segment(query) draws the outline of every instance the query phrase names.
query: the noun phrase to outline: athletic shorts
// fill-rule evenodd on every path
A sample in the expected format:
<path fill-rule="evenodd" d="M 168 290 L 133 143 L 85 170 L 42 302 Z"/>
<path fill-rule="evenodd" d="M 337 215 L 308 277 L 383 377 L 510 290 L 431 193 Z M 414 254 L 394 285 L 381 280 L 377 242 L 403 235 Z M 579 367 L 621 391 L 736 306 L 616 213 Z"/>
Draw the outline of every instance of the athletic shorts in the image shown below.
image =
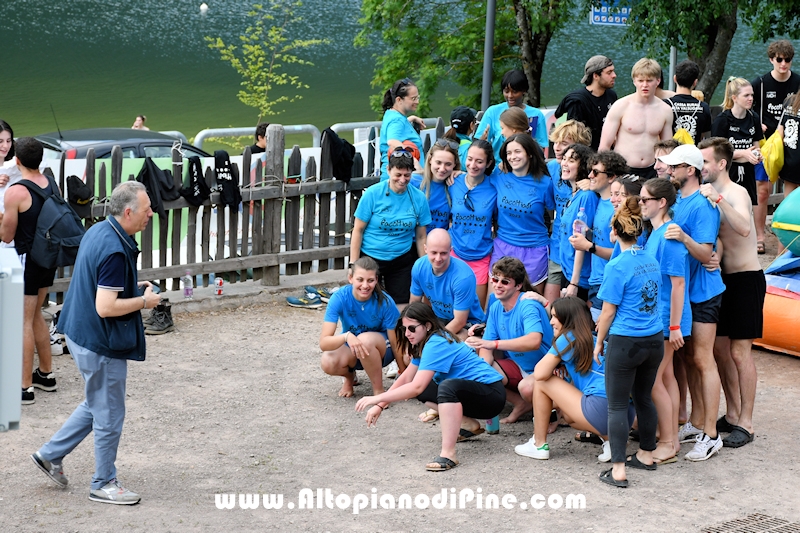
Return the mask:
<path fill-rule="evenodd" d="M 657 177 L 657 173 L 653 164 L 647 167 L 643 167 L 639 168 L 635 167 L 629 167 L 629 172 L 640 177 L 645 181 Z"/>
<path fill-rule="evenodd" d="M 491 254 L 489 254 L 483 258 L 473 261 L 469 261 L 459 257 L 452 249 L 451 251 L 451 256 L 461 259 L 470 267 L 475 275 L 477 285 L 484 285 L 488 284 L 489 276 L 489 266 L 491 258 Z"/>
<path fill-rule="evenodd" d="M 698 323 L 706 323 L 715 324 L 719 323 L 720 309 L 722 302 L 722 293 L 703 302 L 695 303 L 691 303 L 692 321 Z"/>
<path fill-rule="evenodd" d="M 524 265 L 530 281 L 533 287 L 543 282 L 547 279 L 548 269 L 548 246 L 536 247 L 518 247 L 505 242 L 499 238 L 495 238 L 490 267 L 501 258 L 507 256 L 519 259 Z"/>
<path fill-rule="evenodd" d="M 29 296 L 37 296 L 41 288 L 46 288 L 52 286 L 55 278 L 56 269 L 47 269 L 34 262 L 26 253 L 19 257 L 24 269 L 24 295 Z"/>
<path fill-rule="evenodd" d="M 581 406 L 582 412 L 587 421 L 593 427 L 598 431 L 600 435 L 608 436 L 608 399 L 603 397 L 592 395 L 583 395 L 581 399 Z M 628 426 L 631 427 L 635 417 L 635 409 L 632 403 L 629 403 L 628 410 Z"/>
<path fill-rule="evenodd" d="M 763 182 L 768 182 L 769 178 L 765 170 L 763 162 L 759 162 L 759 163 L 755 165 L 755 179 L 758 183 L 760 181 Z"/>
<path fill-rule="evenodd" d="M 721 274 L 727 290 L 722 294 L 722 302 L 719 321 L 717 329 L 717 336 L 726 336 L 732 339 L 753 339 L 760 338 L 763 333 L 763 308 L 766 291 L 766 283 L 763 271 L 759 270 L 727 274 Z"/>
<path fill-rule="evenodd" d="M 518 385 L 524 378 L 526 374 L 521 369 L 516 362 L 509 358 L 497 359 L 495 361 L 501 368 L 508 380 L 507 384 L 505 386 L 506 388 L 515 392 L 518 392 Z"/>
<path fill-rule="evenodd" d="M 506 401 L 506 392 L 501 380 L 490 384 L 486 384 L 466 379 L 445 379 L 438 384 L 437 404 L 446 403 L 461 403 L 463 416 L 480 419 L 490 419 L 498 415 L 504 409 Z"/>
<path fill-rule="evenodd" d="M 396 258 L 389 260 L 380 260 L 373 257 L 379 267 L 379 280 L 383 288 L 392 298 L 396 304 L 404 304 L 408 303 L 410 298 L 411 276 L 411 271 L 414 263 L 418 257 L 417 252 L 416 245 L 413 243 L 409 251 Z"/>
<path fill-rule="evenodd" d="M 389 339 L 385 332 L 381 332 L 381 333 L 385 340 L 386 348 L 385 354 L 382 363 L 382 367 L 387 367 L 395 358 L 391 346 Z M 351 371 L 356 370 L 364 370 L 360 360 L 358 359 L 355 367 L 350 368 Z"/>
<path fill-rule="evenodd" d="M 556 263 L 548 258 L 548 265 L 547 284 L 549 284 L 561 286 L 563 277 L 563 272 L 560 264 Z"/>

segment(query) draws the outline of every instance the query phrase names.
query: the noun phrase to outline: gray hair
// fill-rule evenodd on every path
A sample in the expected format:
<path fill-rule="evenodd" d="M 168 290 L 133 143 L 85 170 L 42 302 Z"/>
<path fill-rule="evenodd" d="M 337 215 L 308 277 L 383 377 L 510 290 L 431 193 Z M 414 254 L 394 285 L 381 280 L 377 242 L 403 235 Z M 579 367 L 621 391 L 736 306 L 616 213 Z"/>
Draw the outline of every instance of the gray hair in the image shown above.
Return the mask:
<path fill-rule="evenodd" d="M 109 211 L 112 216 L 118 217 L 123 215 L 125 209 L 129 208 L 135 212 L 139 206 L 138 195 L 140 191 L 146 192 L 146 188 L 142 183 L 135 181 L 126 181 L 116 186 L 111 195 L 109 207 Z"/>

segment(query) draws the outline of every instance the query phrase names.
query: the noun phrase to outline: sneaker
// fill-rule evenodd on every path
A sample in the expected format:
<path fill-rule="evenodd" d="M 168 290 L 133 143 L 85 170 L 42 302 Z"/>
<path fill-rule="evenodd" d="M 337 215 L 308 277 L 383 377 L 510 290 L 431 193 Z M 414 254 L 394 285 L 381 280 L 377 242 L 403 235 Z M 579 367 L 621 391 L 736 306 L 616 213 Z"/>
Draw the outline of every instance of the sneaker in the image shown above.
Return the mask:
<path fill-rule="evenodd" d="M 385 369 L 385 374 L 387 378 L 393 379 L 397 377 L 399 370 L 396 361 L 392 361 Z"/>
<path fill-rule="evenodd" d="M 323 303 L 319 296 L 315 294 L 311 293 L 307 293 L 305 297 L 287 297 L 286 300 L 288 305 L 294 307 L 301 308 L 316 309 L 322 307 Z"/>
<path fill-rule="evenodd" d="M 161 335 L 175 330 L 174 323 L 171 316 L 171 312 L 166 308 L 159 305 L 154 310 L 153 318 L 151 323 L 145 327 L 145 334 L 150 335 Z"/>
<path fill-rule="evenodd" d="M 62 464 L 53 463 L 42 458 L 38 451 L 30 456 L 32 460 L 38 467 L 41 470 L 55 483 L 61 488 L 65 488 L 68 484 L 68 480 L 64 474 Z"/>
<path fill-rule="evenodd" d="M 37 368 L 32 375 L 32 386 L 41 390 L 51 392 L 56 390 L 56 380 L 53 373 L 43 374 L 39 368 Z"/>
<path fill-rule="evenodd" d="M 533 436 L 529 441 L 524 444 L 516 446 L 514 450 L 516 454 L 527 457 L 543 460 L 548 460 L 550 455 L 549 450 L 549 445 L 546 443 L 540 447 L 536 447 Z"/>
<path fill-rule="evenodd" d="M 313 286 L 307 286 L 303 289 L 310 295 L 319 297 L 320 300 L 325 303 L 328 303 L 331 296 L 339 288 L 329 289 L 321 288 L 317 288 Z"/>
<path fill-rule="evenodd" d="M 685 455 L 685 458 L 692 461 L 703 461 L 708 459 L 718 452 L 723 446 L 722 438 L 718 435 L 716 438 L 712 439 L 707 435 L 702 433 L 696 438 L 696 443 L 693 449 Z"/>
<path fill-rule="evenodd" d="M 89 499 L 97 502 L 121 505 L 132 505 L 138 503 L 141 499 L 139 495 L 123 487 L 116 478 L 102 488 L 90 490 Z"/>
<path fill-rule="evenodd" d="M 697 436 L 703 434 L 703 431 L 693 426 L 689 420 L 684 425 L 679 428 L 678 440 L 681 444 L 686 443 L 694 442 Z"/>
<path fill-rule="evenodd" d="M 34 387 L 32 386 L 26 389 L 23 387 L 21 397 L 21 405 L 29 405 L 35 403 Z"/>
<path fill-rule="evenodd" d="M 604 440 L 602 444 L 602 453 L 598 455 L 598 461 L 604 463 L 608 463 L 611 459 L 611 452 L 610 443 L 608 440 Z"/>

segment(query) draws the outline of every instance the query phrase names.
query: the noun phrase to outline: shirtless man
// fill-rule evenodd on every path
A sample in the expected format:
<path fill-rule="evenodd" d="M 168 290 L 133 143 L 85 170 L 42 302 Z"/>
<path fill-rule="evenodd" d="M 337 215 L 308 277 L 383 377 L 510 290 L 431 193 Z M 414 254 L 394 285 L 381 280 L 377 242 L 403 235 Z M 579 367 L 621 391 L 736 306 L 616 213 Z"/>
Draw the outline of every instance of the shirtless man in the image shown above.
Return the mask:
<path fill-rule="evenodd" d="M 643 58 L 634 65 L 631 73 L 636 92 L 617 100 L 609 111 L 602 132 L 599 151 L 615 149 L 613 150 L 625 157 L 631 172 L 647 180 L 656 177 L 654 167 L 655 159 L 652 148 L 657 141 L 671 138 L 673 116 L 671 108 L 655 95 L 661 76 L 661 68 L 655 60 Z"/>
<path fill-rule="evenodd" d="M 717 421 L 718 431 L 731 433 L 723 441 L 724 446 L 737 448 L 751 442 L 754 438 L 752 420 L 756 389 L 757 375 L 751 352 L 754 339 L 762 337 L 763 309 L 766 287 L 766 281 L 758 259 L 755 244 L 757 236 L 750 197 L 745 188 L 731 181 L 728 172 L 733 156 L 733 148 L 726 138 L 714 137 L 699 143 L 704 162 L 702 175 L 706 183 L 700 189 L 701 193 L 722 211 L 719 238 L 722 243 L 722 278 L 725 284 L 714 352 L 726 398 L 727 413 Z"/>

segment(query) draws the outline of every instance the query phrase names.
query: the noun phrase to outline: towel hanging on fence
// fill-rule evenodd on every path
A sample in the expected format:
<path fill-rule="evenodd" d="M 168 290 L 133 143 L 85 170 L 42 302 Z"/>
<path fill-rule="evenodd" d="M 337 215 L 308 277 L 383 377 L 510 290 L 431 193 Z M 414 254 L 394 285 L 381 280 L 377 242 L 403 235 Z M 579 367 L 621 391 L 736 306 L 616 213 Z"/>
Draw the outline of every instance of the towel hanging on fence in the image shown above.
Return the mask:
<path fill-rule="evenodd" d="M 241 193 L 238 184 L 238 176 L 234 176 L 233 170 L 231 166 L 229 154 L 223 150 L 218 150 L 214 152 L 215 164 L 215 173 L 217 188 L 220 192 L 221 196 L 221 203 L 226 206 L 235 206 L 242 202 Z"/>
<path fill-rule="evenodd" d="M 189 204 L 198 207 L 209 198 L 211 191 L 205 180 L 202 170 L 201 162 L 199 156 L 193 156 L 188 159 L 187 175 L 186 178 L 187 186 L 180 190 L 180 195 L 184 197 Z"/>
<path fill-rule="evenodd" d="M 354 146 L 346 140 L 341 138 L 330 128 L 326 128 L 322 135 L 329 138 L 330 156 L 332 165 L 333 177 L 348 183 L 352 177 L 352 173 L 355 150 Z"/>

